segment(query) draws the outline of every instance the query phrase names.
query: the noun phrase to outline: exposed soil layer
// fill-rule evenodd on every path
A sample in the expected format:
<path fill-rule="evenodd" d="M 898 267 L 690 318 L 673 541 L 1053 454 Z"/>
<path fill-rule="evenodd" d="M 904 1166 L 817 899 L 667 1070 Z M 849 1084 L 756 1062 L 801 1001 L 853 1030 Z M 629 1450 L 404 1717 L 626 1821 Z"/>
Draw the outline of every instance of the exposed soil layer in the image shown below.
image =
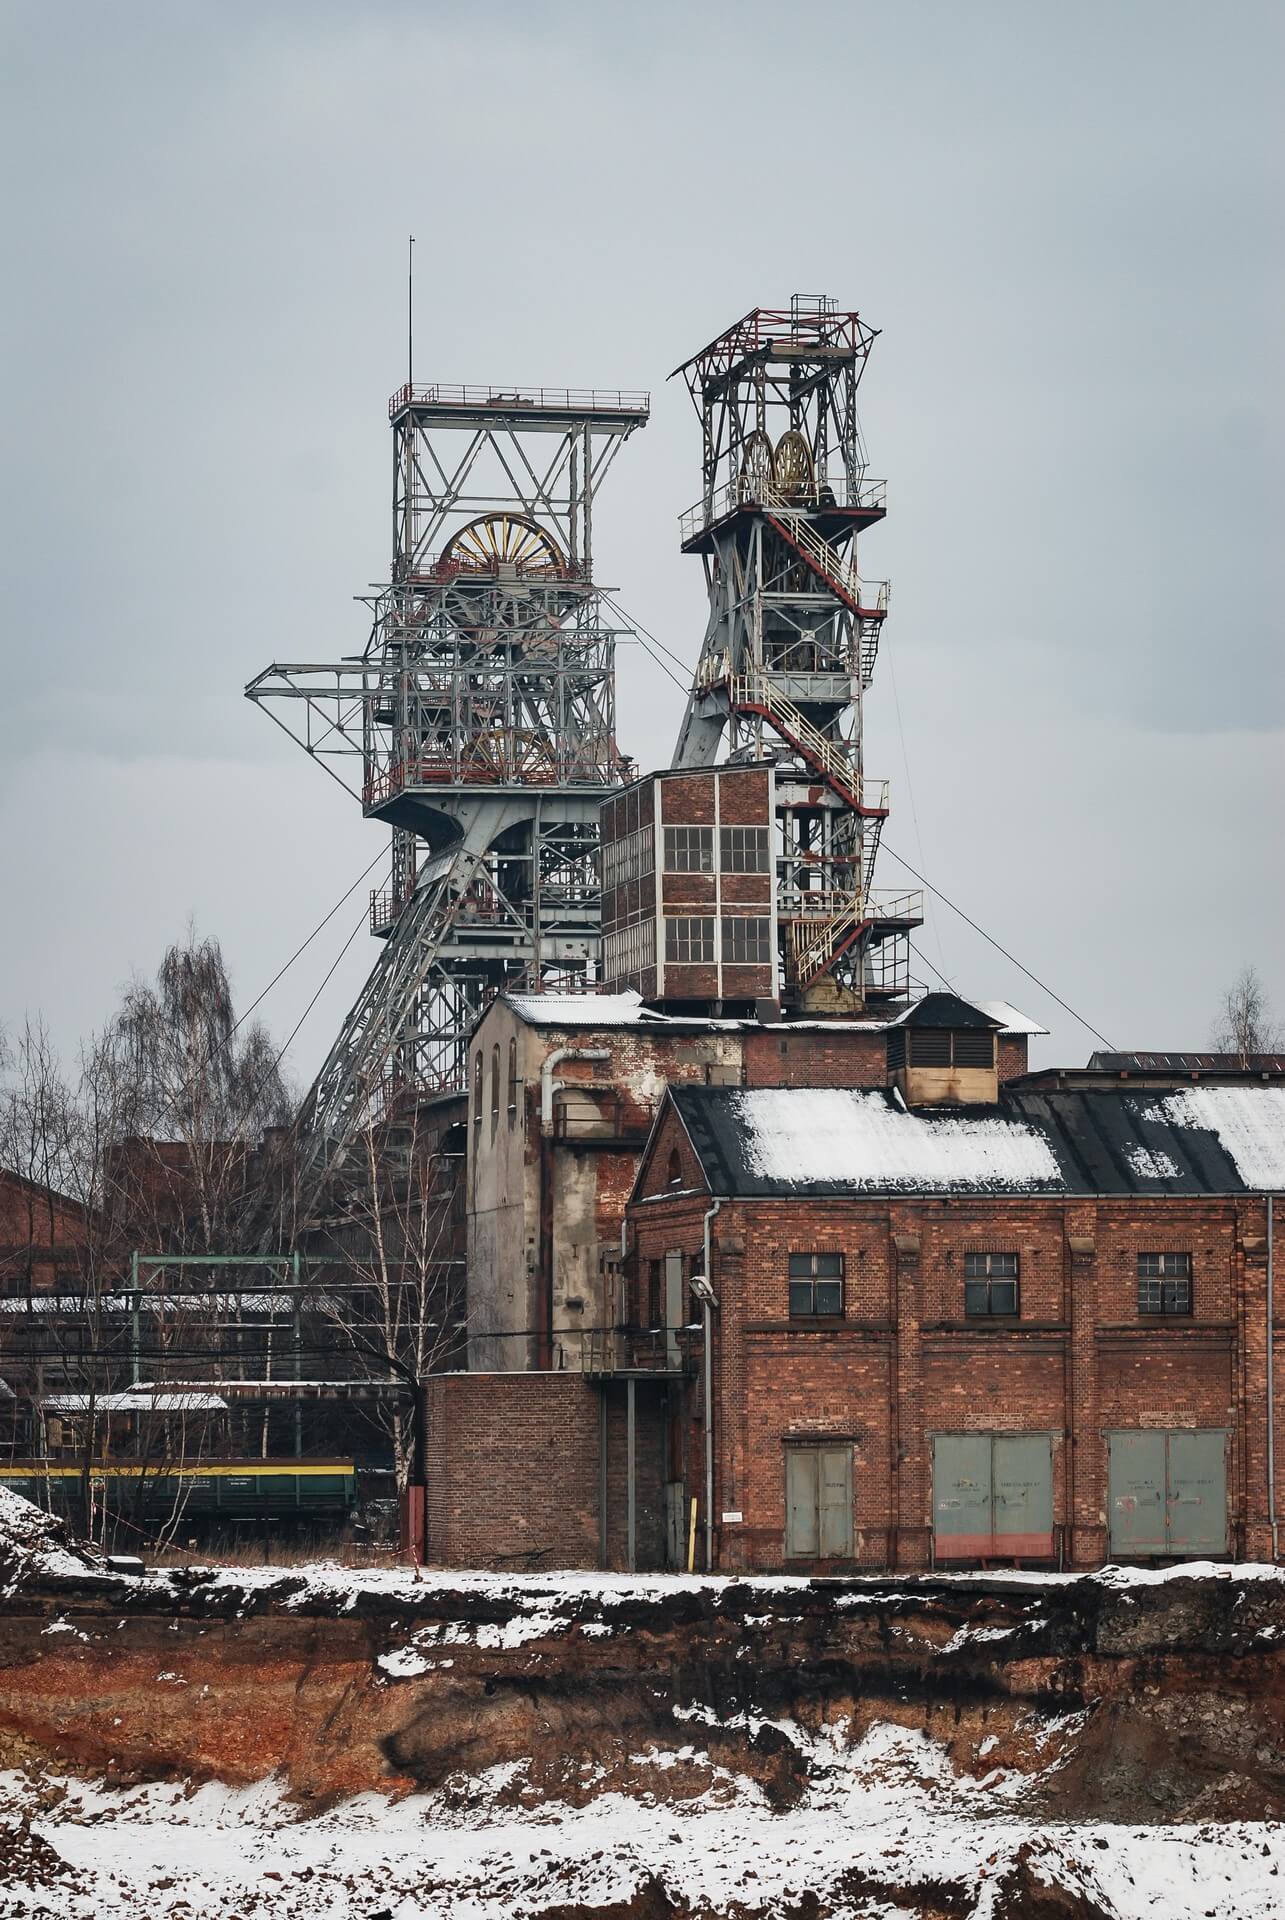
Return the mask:
<path fill-rule="evenodd" d="M 540 1904 L 514 1897 L 513 1911 L 553 1917 L 797 1914 L 803 1920 L 841 1914 L 987 1915 L 996 1920 L 1086 1920 L 1118 1910 L 1101 1902 L 1090 1870 L 1038 1836 L 1095 1821 L 1158 1829 L 1279 1820 L 1285 1812 L 1285 1581 L 1231 1570 L 1132 1582 L 1005 1580 L 630 1582 L 556 1576 L 491 1581 L 438 1575 L 423 1583 L 323 1569 L 278 1575 L 199 1571 L 132 1579 L 62 1562 L 12 1577 L 0 1613 L 0 1764 L 35 1782 L 61 1774 L 121 1788 L 151 1781 L 283 1782 L 297 1806 L 315 1816 L 357 1794 L 430 1794 L 446 1820 L 532 1818 L 552 1804 L 574 1811 L 616 1795 L 681 1815 L 731 1802 L 747 1782 L 761 1793 L 766 1817 L 805 1812 L 825 1769 L 883 1729 L 905 1730 L 912 1791 L 915 1752 L 940 1754 L 955 1783 L 992 1789 L 1035 1839 L 997 1847 L 993 1867 L 932 1876 L 903 1861 L 845 1871 L 823 1892 L 710 1906 L 660 1875 L 643 1874 L 626 1899 L 587 1904 L 551 1879 Z M 16 1870 L 53 1885 L 62 1867 L 30 1823 L 9 1829 Z"/>

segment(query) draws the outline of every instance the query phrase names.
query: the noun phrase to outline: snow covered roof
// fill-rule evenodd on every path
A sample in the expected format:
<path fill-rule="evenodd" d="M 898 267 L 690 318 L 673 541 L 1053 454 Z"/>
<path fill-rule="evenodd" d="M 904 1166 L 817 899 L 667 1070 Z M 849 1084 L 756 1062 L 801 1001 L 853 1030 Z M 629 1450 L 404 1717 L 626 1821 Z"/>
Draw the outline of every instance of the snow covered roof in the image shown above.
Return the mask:
<path fill-rule="evenodd" d="M 992 1019 L 998 1022 L 1002 1033 L 1006 1035 L 1046 1036 L 1050 1030 L 1003 1000 L 977 1000 L 974 1004 Z"/>
<path fill-rule="evenodd" d="M 227 1411 L 227 1402 L 214 1393 L 189 1391 L 179 1392 L 154 1391 L 147 1389 L 103 1393 L 92 1397 L 95 1408 L 104 1413 L 144 1412 L 173 1413 Z M 91 1403 L 91 1395 L 79 1392 L 48 1396 L 42 1401 L 45 1411 L 57 1413 L 77 1413 L 87 1411 Z"/>
<path fill-rule="evenodd" d="M 884 1089 L 724 1088 L 699 1086 L 671 1088 L 669 1095 L 700 1159 L 711 1193 L 732 1196 L 913 1192 L 1205 1194 L 1285 1190 L 1285 1088 L 1250 1085 L 1199 1088 L 1172 1093 L 1102 1089 L 1048 1093 L 1005 1088 L 995 1107 L 907 1110 L 896 1092 Z"/>
<path fill-rule="evenodd" d="M 500 997 L 528 1025 L 546 1028 L 603 1028 L 636 1026 L 733 1030 L 759 1027 L 759 1021 L 736 1018 L 716 1018 L 693 1014 L 668 1014 L 646 1005 L 635 990 L 616 993 L 510 993 Z M 875 1016 L 838 1020 L 782 1021 L 780 1031 L 784 1034 L 797 1030 L 882 1031 L 914 1014 L 926 1002 L 918 1001 L 892 1019 Z M 981 1012 L 1007 1035 L 1042 1035 L 1049 1031 L 1004 1001 L 961 1001 L 961 1005 Z"/>

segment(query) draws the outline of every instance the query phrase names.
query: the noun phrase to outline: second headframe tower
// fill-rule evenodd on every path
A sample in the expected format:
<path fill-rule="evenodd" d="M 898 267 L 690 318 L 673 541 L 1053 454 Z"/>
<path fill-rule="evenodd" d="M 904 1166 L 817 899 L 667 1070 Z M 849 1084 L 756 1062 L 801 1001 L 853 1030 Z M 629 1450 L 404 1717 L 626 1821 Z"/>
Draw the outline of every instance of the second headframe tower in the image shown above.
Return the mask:
<path fill-rule="evenodd" d="M 858 538 L 886 516 L 886 483 L 869 475 L 857 414 L 857 390 L 877 331 L 826 297 L 794 296 L 788 310 L 756 308 L 680 367 L 702 425 L 702 498 L 680 521 L 683 550 L 703 557 L 710 607 L 703 645 L 674 757 L 677 768 L 769 761 L 773 768 L 779 983 L 783 1006 L 794 1012 L 836 1012 L 904 998 L 909 991 L 909 934 L 922 920 L 920 896 L 883 894 L 872 885 L 881 830 L 888 811 L 887 782 L 864 777 L 861 707 L 873 675 L 889 601 L 888 583 L 864 578 L 858 566 Z"/>

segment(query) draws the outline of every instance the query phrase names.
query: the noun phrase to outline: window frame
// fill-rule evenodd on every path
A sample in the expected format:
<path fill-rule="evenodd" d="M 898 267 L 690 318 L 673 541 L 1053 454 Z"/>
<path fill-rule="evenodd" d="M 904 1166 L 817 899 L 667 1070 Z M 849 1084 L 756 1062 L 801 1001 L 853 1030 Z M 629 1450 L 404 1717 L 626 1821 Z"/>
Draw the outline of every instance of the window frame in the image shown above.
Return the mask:
<path fill-rule="evenodd" d="M 744 874 L 766 874 L 770 872 L 772 853 L 769 827 L 759 825 L 720 824 L 719 854 L 721 871 L 725 873 Z"/>
<path fill-rule="evenodd" d="M 695 873 L 712 875 L 715 870 L 713 834 L 713 825 L 666 823 L 663 827 L 663 874 Z"/>
<path fill-rule="evenodd" d="M 773 958 L 770 915 L 733 915 L 723 914 L 721 931 L 723 951 L 722 957 L 724 966 L 770 967 Z M 747 929 L 752 927 L 760 930 L 756 943 L 762 951 L 753 955 L 735 953 L 735 929 Z"/>
<path fill-rule="evenodd" d="M 787 1296 L 788 1316 L 791 1322 L 844 1318 L 846 1263 L 843 1251 L 832 1249 L 800 1250 L 796 1248 L 787 1254 Z M 818 1304 L 818 1286 L 835 1289 L 834 1304 Z M 809 1305 L 796 1304 L 796 1297 L 808 1289 Z M 818 1265 L 823 1262 L 833 1264 L 833 1271 L 821 1272 Z M 804 1261 L 808 1264 L 808 1272 L 802 1270 Z"/>
<path fill-rule="evenodd" d="M 714 915 L 683 914 L 665 916 L 665 966 L 713 966 L 715 962 L 716 944 Z M 681 944 L 692 945 L 692 928 L 708 928 L 708 942 L 702 936 L 700 953 L 683 953 L 672 950 Z"/>
<path fill-rule="evenodd" d="M 1019 1252 L 1015 1250 L 969 1249 L 963 1255 L 964 1313 L 966 1319 L 984 1320 L 997 1318 L 1012 1319 L 1020 1317 L 1021 1301 L 1021 1265 Z M 997 1290 L 1011 1290 L 1012 1305 L 996 1304 Z M 985 1305 L 970 1303 L 970 1290 L 975 1296 L 978 1288 L 985 1289 Z M 998 1266 L 994 1263 L 1008 1263 L 1012 1266 Z"/>
<path fill-rule="evenodd" d="M 1194 1273 L 1192 1256 L 1189 1250 L 1167 1250 L 1163 1251 L 1139 1251 L 1136 1256 L 1137 1313 L 1147 1319 L 1191 1319 L 1194 1312 Z M 1175 1304 L 1165 1298 L 1172 1288 L 1175 1298 L 1180 1287 L 1183 1291 L 1183 1304 Z M 1144 1287 L 1153 1290 L 1154 1304 L 1144 1304 Z M 1153 1270 L 1144 1268 L 1144 1262 L 1157 1262 Z"/>

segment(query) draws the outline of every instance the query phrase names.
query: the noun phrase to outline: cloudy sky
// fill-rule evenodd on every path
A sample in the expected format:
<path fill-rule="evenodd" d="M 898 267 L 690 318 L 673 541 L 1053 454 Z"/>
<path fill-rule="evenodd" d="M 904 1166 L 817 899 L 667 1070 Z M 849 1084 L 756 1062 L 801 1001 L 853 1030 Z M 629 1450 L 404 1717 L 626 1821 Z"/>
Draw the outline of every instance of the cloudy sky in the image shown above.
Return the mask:
<path fill-rule="evenodd" d="M 650 387 L 654 415 L 614 468 L 595 517 L 600 572 L 644 625 L 693 661 L 705 615 L 700 563 L 678 553 L 675 516 L 699 493 L 698 427 L 670 368 L 751 306 L 826 291 L 882 329 L 862 391 L 872 466 L 890 478 L 890 518 L 863 550 L 864 570 L 893 576 L 893 613 L 869 710 L 867 768 L 894 781 L 889 841 L 1117 1046 L 1202 1045 L 1225 982 L 1252 961 L 1285 1016 L 1285 711 L 1280 624 L 1282 494 L 1281 231 L 1285 9 L 1241 0 L 1219 9 L 1165 0 L 759 4 L 285 4 L 8 0 L 0 8 L 5 281 L 0 754 L 0 1022 L 42 1008 L 67 1051 L 191 919 L 224 942 L 241 1002 L 253 997 L 378 850 L 381 832 L 240 693 L 271 659 L 328 659 L 360 647 L 366 621 L 351 597 L 388 568 L 387 395 L 404 376 L 404 236 L 416 233 L 419 377 Z M 966 993 L 1008 996 L 1055 1028 L 1043 1057 L 1082 1062 L 1093 1038 L 952 914 L 940 908 L 922 935 L 925 954 Z M 667 761 L 682 700 L 639 647 L 621 657 L 622 744 L 646 764 Z M 356 894 L 263 1005 L 274 1032 L 288 1034 L 356 923 Z M 358 936 L 291 1049 L 295 1077 L 309 1078 L 375 955 Z"/>

